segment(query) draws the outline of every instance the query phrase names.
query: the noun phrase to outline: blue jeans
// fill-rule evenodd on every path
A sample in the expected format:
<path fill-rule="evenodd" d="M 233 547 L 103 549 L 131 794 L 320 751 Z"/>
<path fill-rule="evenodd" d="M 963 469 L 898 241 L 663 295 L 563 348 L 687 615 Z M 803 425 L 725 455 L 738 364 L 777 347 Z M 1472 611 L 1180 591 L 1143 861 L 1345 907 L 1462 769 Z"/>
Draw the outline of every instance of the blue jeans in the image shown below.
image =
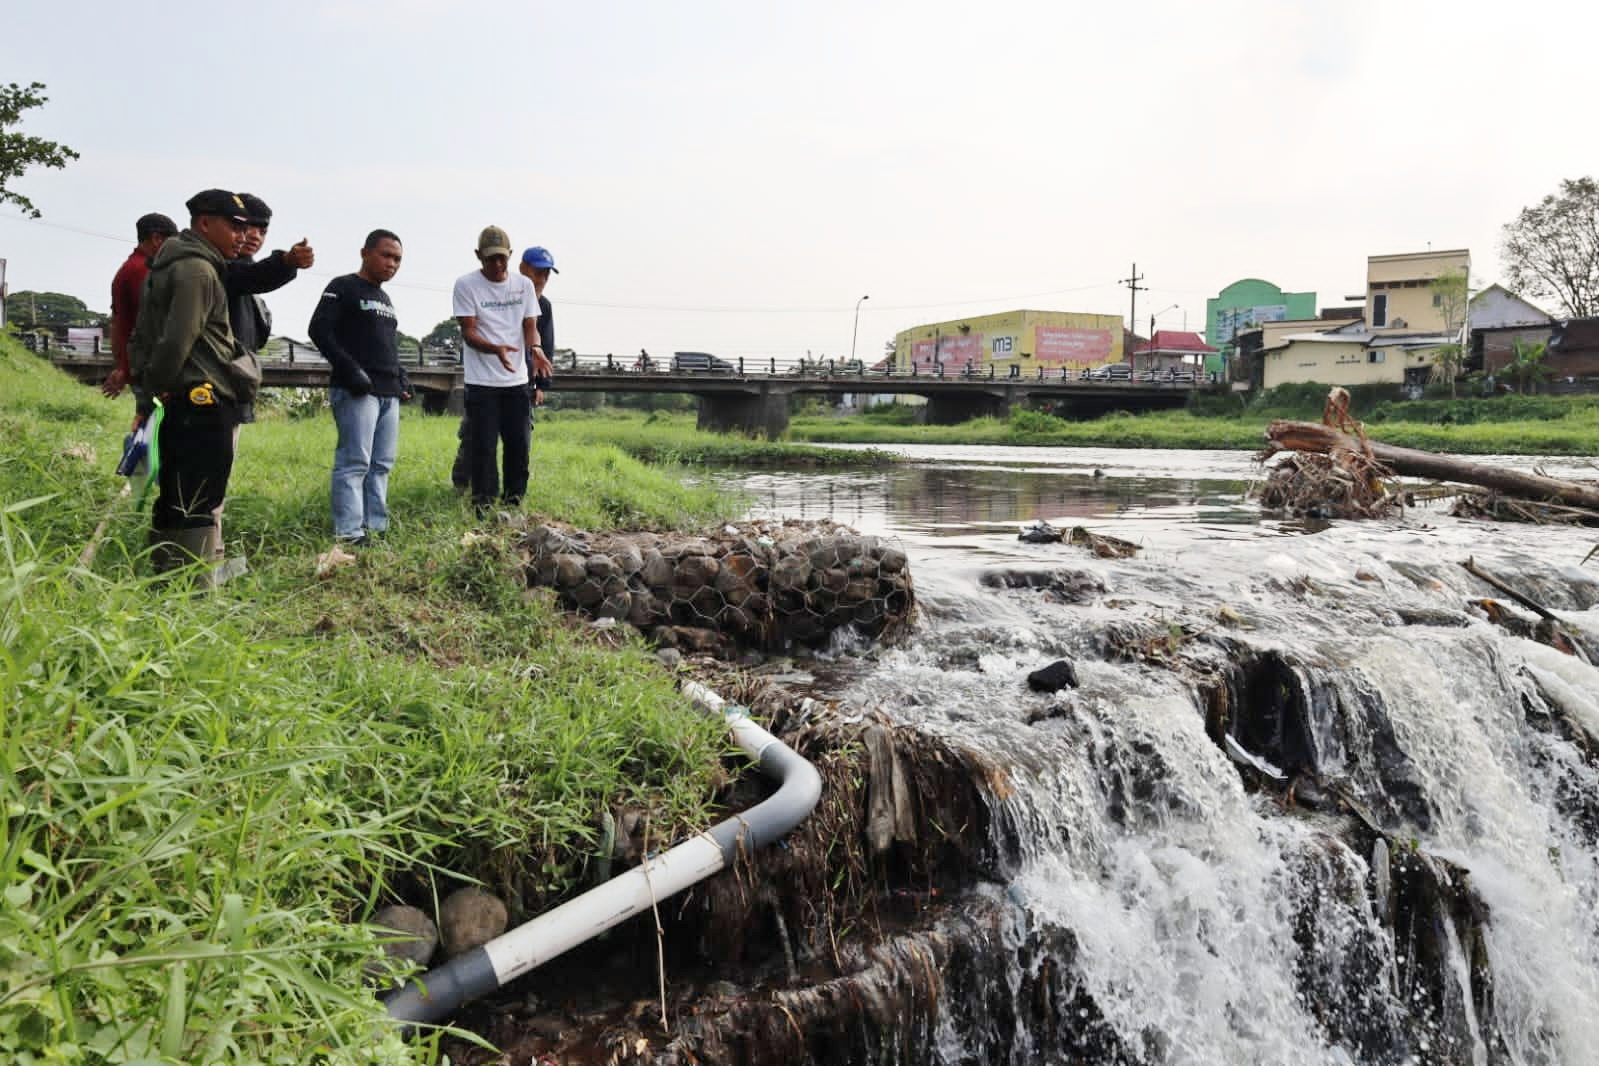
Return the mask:
<path fill-rule="evenodd" d="M 354 396 L 344 388 L 334 386 L 330 391 L 330 401 L 338 434 L 331 479 L 331 498 L 335 537 L 343 539 L 359 539 L 366 531 L 381 532 L 388 528 L 389 520 L 386 499 L 389 475 L 396 458 L 401 400 L 395 397 Z"/>

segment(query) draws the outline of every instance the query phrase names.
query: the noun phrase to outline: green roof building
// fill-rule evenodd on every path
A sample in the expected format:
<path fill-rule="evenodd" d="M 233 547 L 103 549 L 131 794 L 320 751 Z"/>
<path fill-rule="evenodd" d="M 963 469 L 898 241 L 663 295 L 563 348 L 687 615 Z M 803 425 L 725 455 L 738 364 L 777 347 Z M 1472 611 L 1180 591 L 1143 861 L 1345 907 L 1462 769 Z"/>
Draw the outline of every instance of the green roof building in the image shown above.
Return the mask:
<path fill-rule="evenodd" d="M 1234 338 L 1239 331 L 1265 322 L 1310 320 L 1317 316 L 1315 292 L 1289 293 L 1262 279 L 1248 278 L 1237 281 L 1222 289 L 1218 296 L 1207 300 L 1207 342 L 1220 351 L 1222 359 L 1230 360 L 1235 349 Z"/>

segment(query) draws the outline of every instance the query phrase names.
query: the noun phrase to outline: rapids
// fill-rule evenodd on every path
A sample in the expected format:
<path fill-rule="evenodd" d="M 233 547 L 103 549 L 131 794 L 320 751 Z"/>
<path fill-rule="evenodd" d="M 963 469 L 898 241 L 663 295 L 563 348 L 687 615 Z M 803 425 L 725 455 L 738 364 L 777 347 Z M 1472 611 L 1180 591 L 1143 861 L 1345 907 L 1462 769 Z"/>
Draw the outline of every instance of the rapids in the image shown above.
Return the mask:
<path fill-rule="evenodd" d="M 919 460 L 885 472 L 744 474 L 719 480 L 752 495 L 755 514 L 834 519 L 899 540 L 911 557 L 921 611 L 909 641 L 862 655 L 841 655 L 819 682 L 844 708 L 883 709 L 899 724 L 936 735 L 994 768 L 990 825 L 997 872 L 977 894 L 1001 915 L 1000 987 L 1031 989 L 1069 969 L 1071 989 L 1030 1025 L 997 1029 L 954 1002 L 940 1013 L 926 1061 L 1040 1063 L 1571 1064 L 1599 1061 L 1599 673 L 1584 657 L 1599 659 L 1599 561 L 1581 567 L 1599 532 L 1481 523 L 1412 508 L 1401 521 L 1303 527 L 1267 522 L 1242 498 L 1253 465 L 1237 453 L 908 448 Z M 1569 655 L 1540 641 L 1535 617 L 1516 607 L 1498 624 L 1475 601 L 1504 598 L 1460 566 L 1468 557 L 1558 615 L 1577 648 Z M 1098 558 L 1079 546 L 1019 543 L 1018 527 L 1039 518 L 1139 543 L 1134 558 Z M 1060 658 L 1074 662 L 1080 685 L 1051 695 L 1029 691 L 1027 674 Z M 1547 473 L 1593 477 L 1582 463 L 1547 462 Z M 1093 1026 L 1099 1038 L 1063 1042 L 1062 1030 Z"/>

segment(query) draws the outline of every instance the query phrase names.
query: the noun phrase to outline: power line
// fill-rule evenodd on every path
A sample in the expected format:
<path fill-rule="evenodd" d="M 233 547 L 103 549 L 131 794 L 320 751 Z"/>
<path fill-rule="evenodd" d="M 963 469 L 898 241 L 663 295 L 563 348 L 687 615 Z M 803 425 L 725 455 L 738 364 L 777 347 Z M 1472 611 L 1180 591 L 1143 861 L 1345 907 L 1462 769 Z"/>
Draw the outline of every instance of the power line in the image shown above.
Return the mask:
<path fill-rule="evenodd" d="M 1130 332 L 1136 331 L 1136 307 L 1137 293 L 1148 289 L 1137 284 L 1144 279 L 1144 275 L 1139 275 L 1135 261 L 1132 266 L 1131 276 L 1118 282 L 1121 285 L 1125 285 L 1129 288 L 1131 296 L 1130 316 L 1128 328 Z"/>
<path fill-rule="evenodd" d="M 786 307 L 644 304 L 581 299 L 563 295 L 561 306 L 620 311 L 713 314 L 827 314 L 850 310 L 849 306 Z M 1003 304 L 1023 300 L 1108 288 L 1126 283 L 1118 281 L 1053 288 L 1024 294 L 950 299 L 935 302 L 904 304 L 875 304 L 871 311 L 911 311 L 986 304 Z M 131 245 L 136 242 L 125 237 L 58 223 L 24 217 L 0 216 L 6 219 Z M 396 280 L 384 283 L 393 288 L 443 294 L 452 293 L 453 286 Z M 302 272 L 306 277 L 331 280 L 338 275 L 310 270 Z"/>

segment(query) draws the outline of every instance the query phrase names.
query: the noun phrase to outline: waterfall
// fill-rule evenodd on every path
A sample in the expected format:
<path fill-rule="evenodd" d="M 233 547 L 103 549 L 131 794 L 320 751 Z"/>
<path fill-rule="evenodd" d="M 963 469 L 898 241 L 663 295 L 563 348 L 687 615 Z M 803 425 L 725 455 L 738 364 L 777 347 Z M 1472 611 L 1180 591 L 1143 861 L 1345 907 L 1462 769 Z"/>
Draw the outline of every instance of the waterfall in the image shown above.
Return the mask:
<path fill-rule="evenodd" d="M 1590 1061 L 1599 1042 L 1599 674 L 1583 657 L 1599 647 L 1599 581 L 1574 566 L 1590 545 L 1570 530 L 1525 531 L 1436 519 L 1427 523 L 1344 525 L 1315 536 L 1153 529 L 1138 559 L 1104 561 L 1058 547 L 989 546 L 1013 573 L 997 582 L 987 562 L 919 571 L 924 613 L 917 635 L 848 686 L 846 701 L 889 709 L 904 725 L 938 734 L 988 765 L 995 875 L 985 897 L 1002 911 L 1005 966 L 993 977 L 1018 998 L 1053 987 L 1050 1018 L 1000 1037 L 951 1002 L 939 1020 L 932 1062 L 1037 1062 L 1393 1064 L 1564 1064 Z M 1514 608 L 1496 620 L 1474 600 L 1501 598 L 1458 565 L 1471 556 L 1564 619 L 1575 655 L 1550 647 L 1534 618 Z M 1050 695 L 1029 692 L 1025 675 L 1056 658 L 1073 659 L 1081 686 Z"/>

